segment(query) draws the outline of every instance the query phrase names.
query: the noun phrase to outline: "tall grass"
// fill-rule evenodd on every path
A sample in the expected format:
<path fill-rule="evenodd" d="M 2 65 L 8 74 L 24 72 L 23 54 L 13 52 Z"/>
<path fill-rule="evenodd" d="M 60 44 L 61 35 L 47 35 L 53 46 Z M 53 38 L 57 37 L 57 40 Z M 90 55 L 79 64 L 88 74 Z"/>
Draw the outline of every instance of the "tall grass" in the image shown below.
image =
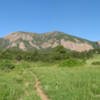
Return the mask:
<path fill-rule="evenodd" d="M 92 62 L 99 61 L 100 57 L 100 56 L 87 60 L 85 64 L 85 66 L 84 64 L 84 59 L 83 61 L 81 60 L 76 61 L 75 59 L 73 60 L 66 61 L 62 62 L 58 62 L 53 64 L 40 62 L 28 62 L 22 61 L 18 62 L 14 61 L 4 61 L 0 62 L 0 96 L 0 100 L 40 100 L 40 98 L 36 90 L 35 85 L 35 80 L 33 76 L 32 76 L 30 72 L 34 72 L 37 76 L 39 78 L 41 87 L 51 100 L 100 100 L 100 67 L 99 67 L 96 65 L 92 65 Z M 7 64 L 8 62 L 10 65 L 14 65 L 15 67 L 13 70 L 7 71 L 1 69 L 3 67 Z M 56 66 L 58 65 L 61 66 L 61 67 Z M 64 67 L 62 68 L 62 66 L 66 66 Z M 83 65 L 84 65 L 84 67 L 82 67 Z M 70 67 L 65 67 L 68 66 Z"/>
<path fill-rule="evenodd" d="M 15 69 L 14 69 L 10 71 L 1 70 L 0 68 L 0 100 L 40 100 L 40 98 L 35 88 L 35 82 L 34 77 L 30 74 L 28 70 L 28 66 L 27 66 L 28 64 L 24 62 L 24 63 L 23 62 L 14 64 L 15 65 Z M 1 64 L 1 66 L 4 65 L 6 64 Z M 6 61 L 5 63 L 7 63 Z"/>
<path fill-rule="evenodd" d="M 88 68 L 84 67 L 79 68 L 81 67 L 68 68 L 64 67 L 65 68 L 52 68 L 54 67 L 50 68 L 51 67 L 47 68 L 46 67 L 44 68 L 36 68 L 32 71 L 36 73 L 39 78 L 41 82 L 41 87 L 42 85 L 43 89 L 48 96 L 53 100 L 99 100 L 100 98 L 100 68 L 96 67 L 98 68 L 92 67 L 93 68 L 86 67 Z"/>

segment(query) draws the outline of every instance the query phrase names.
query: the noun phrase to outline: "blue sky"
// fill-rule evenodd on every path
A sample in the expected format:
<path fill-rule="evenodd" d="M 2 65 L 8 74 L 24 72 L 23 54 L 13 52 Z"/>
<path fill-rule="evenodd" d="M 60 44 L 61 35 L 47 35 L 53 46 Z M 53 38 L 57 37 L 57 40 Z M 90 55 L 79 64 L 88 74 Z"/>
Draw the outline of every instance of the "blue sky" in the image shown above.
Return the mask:
<path fill-rule="evenodd" d="M 9 33 L 18 31 L 37 32 L 41 33 L 46 32 L 52 31 L 56 30 L 71 34 L 77 36 L 81 37 L 94 41 L 100 40 L 100 0 L 0 0 L 0 37 L 2 37 L 8 34 Z"/>

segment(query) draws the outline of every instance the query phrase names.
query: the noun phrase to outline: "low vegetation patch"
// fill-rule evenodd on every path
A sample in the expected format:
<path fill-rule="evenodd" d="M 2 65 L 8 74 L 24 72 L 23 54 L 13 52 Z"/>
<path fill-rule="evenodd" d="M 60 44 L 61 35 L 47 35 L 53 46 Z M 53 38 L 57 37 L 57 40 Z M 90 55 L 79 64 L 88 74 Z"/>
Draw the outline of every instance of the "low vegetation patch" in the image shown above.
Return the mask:
<path fill-rule="evenodd" d="M 6 60 L 2 60 L 0 64 L 0 69 L 5 70 L 11 70 L 15 68 L 15 66 L 10 62 L 12 61 Z"/>
<path fill-rule="evenodd" d="M 85 64 L 85 60 L 72 59 L 68 59 L 68 60 L 61 61 L 59 64 L 60 67 L 73 67 L 83 65 Z"/>
<path fill-rule="evenodd" d="M 96 62 L 92 62 L 92 65 L 100 65 L 100 61 L 94 61 Z"/>

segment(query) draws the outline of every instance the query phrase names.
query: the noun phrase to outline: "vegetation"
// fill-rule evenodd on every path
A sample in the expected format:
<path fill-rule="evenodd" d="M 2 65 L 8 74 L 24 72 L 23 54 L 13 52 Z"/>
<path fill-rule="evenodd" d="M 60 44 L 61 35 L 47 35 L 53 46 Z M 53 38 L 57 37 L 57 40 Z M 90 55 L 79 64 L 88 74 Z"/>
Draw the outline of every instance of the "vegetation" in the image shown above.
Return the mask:
<path fill-rule="evenodd" d="M 78 66 L 76 67 L 81 66 L 85 64 L 85 60 L 72 59 L 68 59 L 68 60 L 61 61 L 59 65 L 61 67 L 75 67 Z"/>
<path fill-rule="evenodd" d="M 90 67 L 89 62 L 92 62 L 98 60 L 99 57 L 100 60 L 100 56 L 99 55 L 98 58 L 96 58 L 88 60 L 86 64 L 83 67 L 82 65 L 74 67 L 74 66 L 70 68 L 69 67 L 65 67 L 61 68 L 60 66 L 55 63 L 55 64 L 46 63 L 42 62 L 29 62 L 21 60 L 22 61 L 14 62 L 15 61 L 11 62 L 14 64 L 15 68 L 15 69 L 8 71 L 8 72 L 4 70 L 0 70 L 0 100 L 20 100 L 18 99 L 27 100 L 41 100 L 35 87 L 35 82 L 34 78 L 31 73 L 32 72 L 36 74 L 40 81 L 40 84 L 45 93 L 46 93 L 51 100 L 67 100 L 65 99 L 72 100 L 76 100 L 74 99 L 81 100 L 90 100 L 91 97 L 91 100 L 99 100 L 100 98 L 99 93 L 100 95 L 100 80 L 99 82 L 100 77 L 100 73 L 99 71 L 100 67 L 92 65 Z"/>
<path fill-rule="evenodd" d="M 96 61 L 96 62 L 91 63 L 94 65 L 100 65 L 100 61 Z"/>
<path fill-rule="evenodd" d="M 10 63 L 12 62 L 8 60 L 1 60 L 0 67 L 0 69 L 5 70 L 11 70 L 15 68 L 14 64 Z"/>
<path fill-rule="evenodd" d="M 11 71 L 7 71 L 3 70 L 5 71 L 0 70 L 0 100 L 41 100 L 35 88 L 35 82 L 34 77 L 29 73 L 31 72 L 27 70 L 29 69 L 25 69 L 25 66 L 28 66 L 27 63 L 23 62 L 19 63 L 17 63 L 13 64 L 17 67 L 13 70 Z"/>
<path fill-rule="evenodd" d="M 27 51 L 15 50 L 10 50 L 10 49 L 3 51 L 0 52 L 0 59 L 14 60 L 21 61 L 19 60 L 31 61 L 36 61 L 34 62 L 39 61 L 46 62 L 44 61 L 51 62 L 59 61 L 63 60 L 67 60 L 71 58 L 78 59 L 87 59 L 93 57 L 93 55 L 100 52 L 100 50 L 98 49 L 93 50 L 89 51 L 80 52 L 72 51 L 66 49 L 62 46 L 58 46 L 54 48 L 49 51 L 47 50 L 48 51 L 42 50 L 43 51 L 39 50 L 34 49 L 36 50 L 28 52 Z"/>
<path fill-rule="evenodd" d="M 32 52 L 25 52 L 18 50 L 11 50 L 1 51 L 0 54 L 0 100 L 41 100 L 39 95 L 35 87 L 35 79 L 32 73 L 35 73 L 38 78 L 39 78 L 41 87 L 47 96 L 52 100 L 100 100 L 100 71 L 99 73 L 100 67 L 99 68 L 100 62 L 100 49 L 95 49 L 90 51 L 80 52 L 70 51 L 61 46 L 59 46 L 49 51 L 43 51 L 35 50 Z"/>
<path fill-rule="evenodd" d="M 41 82 L 41 84 L 45 92 L 49 97 L 50 98 L 53 100 L 99 100 L 100 98 L 100 74 L 99 69 L 100 69 L 98 66 L 97 68 L 93 67 L 86 67 L 88 66 L 84 67 L 68 68 L 56 68 L 52 67 L 46 68 L 47 67 L 43 68 L 38 68 L 38 67 L 33 70 L 38 76 Z"/>

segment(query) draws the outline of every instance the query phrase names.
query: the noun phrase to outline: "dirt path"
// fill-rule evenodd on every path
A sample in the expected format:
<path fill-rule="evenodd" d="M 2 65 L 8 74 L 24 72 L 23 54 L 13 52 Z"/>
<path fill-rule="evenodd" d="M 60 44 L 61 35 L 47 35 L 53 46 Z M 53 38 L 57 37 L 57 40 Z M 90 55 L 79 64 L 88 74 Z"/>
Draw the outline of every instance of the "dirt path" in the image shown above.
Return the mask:
<path fill-rule="evenodd" d="M 35 74 L 31 72 L 31 73 L 35 79 L 36 84 L 35 85 L 36 88 L 38 93 L 39 93 L 41 100 L 50 100 L 40 87 L 40 85 L 39 87 L 40 82 L 36 75 Z"/>

